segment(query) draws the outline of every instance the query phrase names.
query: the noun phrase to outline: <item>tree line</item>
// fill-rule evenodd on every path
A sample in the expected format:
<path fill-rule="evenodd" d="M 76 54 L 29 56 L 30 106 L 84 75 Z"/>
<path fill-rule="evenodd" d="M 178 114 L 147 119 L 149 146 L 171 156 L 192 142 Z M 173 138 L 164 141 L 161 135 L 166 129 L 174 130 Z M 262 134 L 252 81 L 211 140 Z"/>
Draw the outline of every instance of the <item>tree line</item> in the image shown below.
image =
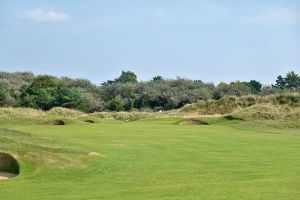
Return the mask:
<path fill-rule="evenodd" d="M 278 76 L 274 84 L 267 86 L 263 86 L 259 81 L 253 80 L 248 82 L 237 81 L 229 83 L 222 82 L 217 85 L 210 83 L 206 83 L 200 80 L 192 80 L 183 78 L 169 79 L 165 79 L 161 76 L 156 76 L 148 81 L 138 81 L 136 74 L 130 71 L 122 71 L 121 75 L 113 80 L 109 80 L 98 85 L 92 83 L 86 79 L 74 79 L 66 77 L 58 77 L 46 75 L 35 76 L 32 72 L 18 72 L 12 73 L 4 72 L 0 72 L 0 106 L 23 107 L 30 107 L 44 110 L 48 110 L 54 107 L 62 107 L 80 110 L 85 112 L 108 111 L 122 111 L 141 110 L 150 111 L 167 110 L 179 108 L 189 103 L 193 103 L 201 100 L 216 99 L 220 99 L 226 96 L 263 95 L 278 93 L 288 91 L 300 91 L 300 75 L 293 71 L 289 72 L 284 76 Z"/>

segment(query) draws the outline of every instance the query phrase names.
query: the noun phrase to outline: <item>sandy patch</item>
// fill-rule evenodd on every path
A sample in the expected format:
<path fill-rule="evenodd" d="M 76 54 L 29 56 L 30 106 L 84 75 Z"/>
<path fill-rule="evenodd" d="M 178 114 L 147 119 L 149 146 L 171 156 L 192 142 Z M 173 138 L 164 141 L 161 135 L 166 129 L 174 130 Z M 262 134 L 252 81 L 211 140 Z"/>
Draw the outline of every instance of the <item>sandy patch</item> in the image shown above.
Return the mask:
<path fill-rule="evenodd" d="M 15 177 L 18 175 L 16 174 L 4 172 L 0 172 L 0 180 L 3 180 Z"/>

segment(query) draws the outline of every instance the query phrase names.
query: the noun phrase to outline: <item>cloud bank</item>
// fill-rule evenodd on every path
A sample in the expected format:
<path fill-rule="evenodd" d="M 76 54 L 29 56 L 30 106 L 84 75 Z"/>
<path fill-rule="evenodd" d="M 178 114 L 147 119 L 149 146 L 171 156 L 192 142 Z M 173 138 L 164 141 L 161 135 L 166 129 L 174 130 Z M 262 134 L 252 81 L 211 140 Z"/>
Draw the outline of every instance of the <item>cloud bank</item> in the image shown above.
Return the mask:
<path fill-rule="evenodd" d="M 67 14 L 62 12 L 51 11 L 53 10 L 46 11 L 42 9 L 38 8 L 23 12 L 21 16 L 24 19 L 37 22 L 47 22 L 51 23 L 60 22 L 67 22 L 71 21 L 71 17 Z"/>

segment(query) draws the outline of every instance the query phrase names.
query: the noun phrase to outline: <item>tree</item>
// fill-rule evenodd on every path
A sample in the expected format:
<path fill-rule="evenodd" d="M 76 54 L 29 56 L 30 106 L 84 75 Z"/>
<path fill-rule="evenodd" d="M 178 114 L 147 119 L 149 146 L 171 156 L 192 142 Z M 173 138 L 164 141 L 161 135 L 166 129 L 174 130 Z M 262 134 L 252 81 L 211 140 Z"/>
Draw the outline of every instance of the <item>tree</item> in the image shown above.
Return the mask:
<path fill-rule="evenodd" d="M 134 109 L 135 102 L 136 96 L 136 94 L 132 93 L 131 92 L 128 96 L 124 105 L 124 109 L 127 111 L 129 111 L 133 109 Z"/>
<path fill-rule="evenodd" d="M 121 75 L 117 78 L 113 80 L 107 80 L 107 81 L 102 83 L 101 85 L 104 86 L 113 84 L 118 83 L 124 84 L 127 83 L 131 83 L 135 84 L 138 83 L 137 77 L 135 73 L 130 71 L 125 71 L 123 69 Z"/>
<path fill-rule="evenodd" d="M 291 90 L 300 89 L 300 76 L 293 71 L 289 72 L 288 72 L 285 77 L 279 76 L 277 78 L 276 82 L 275 87 L 279 89 L 287 89 Z M 274 87 L 273 84 L 272 86 Z"/>
<path fill-rule="evenodd" d="M 162 81 L 163 79 L 163 77 L 159 75 L 155 76 L 151 79 L 154 81 Z"/>
<path fill-rule="evenodd" d="M 283 89 L 286 87 L 286 83 L 285 78 L 283 78 L 280 74 L 277 78 L 275 86 L 276 88 Z"/>
<path fill-rule="evenodd" d="M 21 90 L 20 101 L 21 106 L 30 107 L 36 108 L 44 110 L 49 110 L 55 106 L 59 106 L 69 108 L 73 108 L 81 110 L 85 110 L 86 106 L 86 103 L 79 92 L 63 84 L 57 84 L 54 78 L 49 76 L 40 76 L 35 78 L 32 83 L 28 86 L 26 85 L 22 86 Z"/>
<path fill-rule="evenodd" d="M 121 99 L 119 98 L 115 98 L 113 99 L 112 99 L 109 105 L 109 110 L 114 111 L 115 111 L 119 112 L 124 110 L 123 103 Z"/>
<path fill-rule="evenodd" d="M 248 85 L 251 89 L 252 93 L 256 94 L 257 93 L 261 92 L 262 86 L 262 85 L 259 81 L 253 80 L 252 80 L 246 84 L 248 84 Z"/>
<path fill-rule="evenodd" d="M 50 92 L 54 92 L 54 91 L 56 87 L 57 86 L 55 80 L 53 79 L 55 78 L 47 75 L 43 75 L 45 76 L 39 76 L 34 79 L 29 88 L 32 90 L 39 89 L 39 88 L 43 88 L 49 91 Z"/>
<path fill-rule="evenodd" d="M 120 83 L 138 83 L 137 78 L 137 77 L 134 72 L 128 71 L 123 71 L 122 69 L 122 72 L 120 76 L 118 77 L 120 78 L 115 79 L 115 82 Z"/>
<path fill-rule="evenodd" d="M 0 105 L 3 105 L 6 95 L 6 92 L 4 88 L 0 85 Z"/>
<path fill-rule="evenodd" d="M 291 89 L 295 89 L 300 88 L 300 78 L 298 74 L 297 74 L 293 71 L 290 72 L 289 71 L 284 79 L 286 88 Z"/>
<path fill-rule="evenodd" d="M 215 99 L 219 99 L 225 96 L 231 96 L 229 95 L 238 96 L 242 96 L 252 94 L 251 88 L 249 84 L 249 82 L 245 82 L 235 81 L 237 82 L 232 82 L 229 84 L 228 84 L 221 82 L 217 87 L 214 92 L 213 97 Z"/>
<path fill-rule="evenodd" d="M 73 89 L 69 88 L 64 85 L 59 85 L 57 88 L 57 90 L 55 96 L 55 101 L 54 105 L 57 106 L 59 106 L 67 108 L 74 108 L 80 110 L 85 110 L 87 105 L 86 104 L 86 103 L 79 92 Z"/>
<path fill-rule="evenodd" d="M 32 83 L 28 86 L 24 85 L 21 90 L 20 101 L 21 99 L 21 105 L 27 107 L 31 107 L 40 109 L 44 110 L 48 110 L 55 106 L 55 97 L 57 86 L 55 82 L 54 78 L 53 78 L 49 76 L 40 76 L 36 78 L 35 78 Z"/>

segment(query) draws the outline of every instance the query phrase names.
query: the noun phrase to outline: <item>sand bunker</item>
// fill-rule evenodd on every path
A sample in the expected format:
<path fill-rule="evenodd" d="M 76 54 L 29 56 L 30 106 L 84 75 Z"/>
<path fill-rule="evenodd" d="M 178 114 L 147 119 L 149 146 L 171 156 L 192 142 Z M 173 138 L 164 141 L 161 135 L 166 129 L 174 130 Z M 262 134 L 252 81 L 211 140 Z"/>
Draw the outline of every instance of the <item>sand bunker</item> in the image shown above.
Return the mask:
<path fill-rule="evenodd" d="M 17 161 L 14 157 L 9 154 L 0 152 L 0 180 L 9 179 L 7 178 L 12 178 L 18 175 L 20 171 L 19 172 L 20 168 L 19 165 Z"/>
<path fill-rule="evenodd" d="M 231 115 L 227 115 L 223 117 L 226 119 L 229 120 L 244 120 L 242 119 Z"/>
<path fill-rule="evenodd" d="M 95 121 L 93 120 L 87 119 L 89 120 L 84 120 L 84 122 L 89 123 L 95 123 Z"/>
<path fill-rule="evenodd" d="M 178 121 L 178 125 L 208 125 L 208 123 L 199 119 L 189 118 L 190 119 L 185 119 L 180 121 L 179 123 Z"/>
<path fill-rule="evenodd" d="M 0 180 L 3 180 L 15 177 L 19 174 L 8 173 L 6 172 L 0 172 Z"/>
<path fill-rule="evenodd" d="M 53 125 L 65 125 L 65 122 L 62 120 L 53 120 L 51 121 L 50 121 L 46 124 Z"/>

